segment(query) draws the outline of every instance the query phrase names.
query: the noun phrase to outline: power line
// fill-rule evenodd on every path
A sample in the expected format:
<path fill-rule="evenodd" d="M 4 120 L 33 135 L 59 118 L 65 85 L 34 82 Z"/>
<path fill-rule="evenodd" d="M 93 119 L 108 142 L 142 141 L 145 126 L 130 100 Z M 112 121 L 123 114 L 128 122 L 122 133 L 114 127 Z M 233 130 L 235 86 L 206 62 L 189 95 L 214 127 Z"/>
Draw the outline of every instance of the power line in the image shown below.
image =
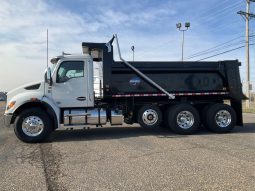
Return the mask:
<path fill-rule="evenodd" d="M 203 19 L 207 17 L 209 15 L 213 15 L 211 16 L 215 17 L 215 12 L 207 13 L 219 7 L 224 7 L 224 8 L 217 11 L 216 12 L 217 14 L 218 12 L 221 13 L 225 10 L 225 11 L 230 9 L 231 8 L 237 8 L 237 6 L 235 6 L 241 4 L 241 2 L 237 2 L 229 6 L 223 6 L 223 4 L 227 4 L 229 0 L 225 0 L 225 1 L 223 0 L 222 2 L 218 4 L 219 5 L 211 9 L 208 10 L 210 11 L 206 11 L 205 14 L 202 14 L 197 17 L 199 18 L 203 18 Z M 161 44 L 158 44 L 160 45 L 156 47 L 161 47 L 166 45 L 168 43 L 172 42 L 172 40 L 170 41 L 168 41 Z M 206 13 L 206 17 L 203 17 L 203 15 L 205 15 Z M 218 26 L 217 29 L 220 29 Z M 203 23 L 205 22 L 200 22 Z"/>
<path fill-rule="evenodd" d="M 199 60 L 196 61 L 201 61 L 205 60 L 209 58 L 216 57 L 216 56 L 224 54 L 232 51 L 240 49 L 246 46 L 245 45 L 238 47 L 230 50 L 219 53 L 208 57 L 203 58 Z"/>
<path fill-rule="evenodd" d="M 235 43 L 229 44 L 228 44 L 219 48 L 214 49 L 203 53 L 201 54 L 196 55 L 189 58 L 186 60 L 189 60 L 193 58 L 199 57 L 205 55 L 210 54 L 214 52 L 217 52 L 223 50 L 227 48 L 229 48 L 233 46 L 239 45 L 245 43 L 245 41 L 243 40 Z"/>
<path fill-rule="evenodd" d="M 212 14 L 207 16 L 205 20 L 209 21 L 213 19 L 218 16 L 223 15 L 221 14 L 226 14 L 227 12 L 227 14 L 231 13 L 232 10 L 239 8 L 242 2 L 238 2 L 236 3 L 231 5 L 223 8 L 223 9 L 217 11 L 212 13 Z"/>
<path fill-rule="evenodd" d="M 222 10 L 223 9 L 219 9 L 221 8 L 225 9 L 225 8 L 229 7 L 229 2 L 227 1 L 229 0 L 224 0 L 226 1 L 222 1 L 219 3 L 214 7 L 206 11 L 202 12 L 203 13 L 195 17 L 198 18 L 205 18 L 210 16 L 214 14 L 216 9 L 217 11 L 215 12 L 218 12 Z M 234 6 L 232 5 L 230 5 L 230 6 Z"/>
<path fill-rule="evenodd" d="M 205 26 L 203 25 L 213 26 L 209 32 L 215 33 L 217 31 L 222 31 L 223 29 L 230 28 L 236 24 L 241 22 L 238 20 L 234 20 L 233 22 L 233 12 L 234 12 L 240 9 L 240 2 L 238 2 L 239 4 L 231 7 L 228 7 L 228 9 L 220 9 L 219 12 L 213 13 L 207 16 L 199 18 L 196 19 L 199 20 L 199 24 Z M 231 17 L 231 23 L 219 22 L 223 16 L 229 18 Z M 220 19 L 215 19 L 218 18 Z"/>
<path fill-rule="evenodd" d="M 219 21 L 219 19 L 214 19 L 223 15 L 224 13 L 224 17 L 227 17 L 232 15 L 229 15 L 236 11 L 233 10 L 238 10 L 238 9 L 242 3 L 243 2 L 238 2 L 229 1 L 224 3 L 226 3 L 226 5 L 223 5 L 219 6 L 219 4 L 214 7 L 216 8 L 208 9 L 210 10 L 205 12 L 205 13 L 195 17 L 194 20 L 199 20 L 199 24 L 202 25 L 209 25 L 207 26 L 213 25 L 213 29 L 209 31 L 215 32 L 216 31 L 222 30 L 222 28 L 227 28 L 240 21 L 231 22 L 230 24 L 222 23 L 222 25 Z"/>
<path fill-rule="evenodd" d="M 227 48 L 229 46 L 231 46 L 244 43 L 245 41 L 246 40 L 237 41 L 239 42 L 232 43 L 233 42 L 245 36 L 242 35 L 237 37 L 220 44 L 217 45 L 208 49 L 201 51 L 198 52 L 191 55 L 186 58 L 184 58 L 189 60 L 189 59 L 201 56 L 205 54 L 208 54 L 212 52 L 219 51 L 219 50 Z M 254 33 L 249 37 L 253 38 L 255 37 L 255 33 Z M 232 44 L 230 44 L 231 42 Z"/>
<path fill-rule="evenodd" d="M 207 16 L 205 17 L 203 17 L 203 14 L 200 15 L 199 18 L 205 18 L 209 16 L 207 15 L 213 15 L 211 16 L 215 17 L 215 12 L 212 11 L 215 10 L 218 7 L 224 7 L 224 8 L 217 11 L 216 10 L 216 15 L 219 14 L 221 14 L 225 12 L 226 11 L 227 11 L 232 8 L 233 10 L 233 8 L 237 8 L 242 2 L 236 2 L 228 6 L 223 6 L 223 4 L 229 4 L 229 2 L 228 1 L 230 0 L 226 0 L 224 1 L 223 1 L 220 3 L 215 7 L 211 9 L 208 9 L 210 10 L 205 12 Z M 157 47 L 162 47 L 166 45 L 171 42 L 173 41 L 169 41 L 158 45 Z M 212 12 L 210 13 L 211 10 Z M 191 56 L 193 56 L 192 54 Z M 209 11 L 209 14 L 208 13 Z M 217 30 L 217 27 L 216 28 Z"/>
<path fill-rule="evenodd" d="M 212 51 L 208 51 L 203 53 L 189 58 L 189 59 L 202 56 L 208 54 L 222 50 L 223 50 L 232 46 L 234 46 L 246 43 L 246 41 L 244 40 L 230 44 L 228 44 L 219 48 L 211 50 Z"/>
<path fill-rule="evenodd" d="M 235 50 L 237 50 L 245 47 L 245 45 L 241 45 L 243 46 L 240 46 L 236 48 L 231 49 L 220 53 L 214 54 L 216 55 L 212 55 L 208 57 L 207 57 L 197 60 L 197 62 L 200 61 L 205 60 L 209 58 L 215 57 L 226 53 L 231 52 Z M 249 45 L 251 46 L 255 45 L 255 43 L 253 43 L 251 44 Z"/>
<path fill-rule="evenodd" d="M 234 4 L 228 5 L 232 2 L 228 0 L 224 0 L 219 3 L 213 8 L 209 9 L 209 11 L 203 12 L 205 13 L 199 15 L 199 19 L 200 18 L 207 19 L 207 21 L 209 16 L 210 18 L 208 19 L 211 20 L 213 19 L 209 19 L 213 16 L 214 17 L 225 13 L 225 12 L 229 13 L 232 11 L 228 11 L 238 8 L 242 3 L 241 1 L 232 3 Z M 157 47 L 162 47 L 173 41 L 168 41 L 158 45 Z M 215 29 L 219 30 L 223 27 L 219 27 L 221 25 L 217 25 L 218 27 L 214 27 L 214 30 L 212 31 L 215 31 Z M 243 36 L 239 36 L 237 39 L 241 38 Z M 193 56 L 195 55 L 191 55 L 187 58 L 190 59 L 189 57 Z M 223 7 L 222 9 L 218 9 L 219 7 Z M 201 52 L 199 52 L 195 54 L 201 54 Z M 145 54 L 141 54 L 139 56 L 143 55 Z M 205 18 L 203 15 L 205 15 L 206 14 Z M 210 50 L 206 50 L 204 51 L 208 51 Z M 223 26 L 226 27 L 226 25 Z M 215 53 L 216 50 L 214 50 Z M 225 5 L 227 6 L 222 6 Z M 206 21 L 202 22 L 203 23 Z M 232 22 L 231 25 L 233 24 Z M 197 17 L 194 18 L 197 18 L 198 16 Z M 208 23 L 208 21 L 206 22 Z M 221 46 L 223 46 L 222 44 Z M 213 48 L 215 49 L 215 47 Z M 215 10 L 217 11 L 214 11 Z"/>
<path fill-rule="evenodd" d="M 240 24 L 240 20 L 234 20 L 236 21 L 232 21 L 231 23 L 227 23 L 221 22 L 223 23 L 218 23 L 218 21 L 216 21 L 217 23 L 216 22 L 217 27 L 215 27 L 214 28 L 215 24 L 214 22 L 213 24 L 213 28 L 210 30 L 206 32 L 217 33 L 215 32 L 220 31 L 222 35 L 222 31 L 226 29 L 228 29 L 233 30 L 233 26 L 237 26 L 235 25 Z"/>
<path fill-rule="evenodd" d="M 202 14 L 197 18 L 201 18 L 205 21 L 202 23 L 207 22 L 215 18 L 216 17 L 225 13 L 231 13 L 230 9 L 231 10 L 233 10 L 237 8 L 241 5 L 242 2 L 237 2 L 228 6 L 220 6 L 224 8 L 223 9 L 219 9 L 216 11 L 211 11 L 213 12 L 208 11 L 204 14 Z"/>
<path fill-rule="evenodd" d="M 191 57 L 196 56 L 200 54 L 208 51 L 216 48 L 229 43 L 233 41 L 241 38 L 242 37 L 244 36 L 242 35 L 240 36 L 239 36 L 230 40 L 227 41 L 223 43 L 217 45 L 208 49 L 195 53 L 187 57 L 186 59 L 190 59 Z"/>

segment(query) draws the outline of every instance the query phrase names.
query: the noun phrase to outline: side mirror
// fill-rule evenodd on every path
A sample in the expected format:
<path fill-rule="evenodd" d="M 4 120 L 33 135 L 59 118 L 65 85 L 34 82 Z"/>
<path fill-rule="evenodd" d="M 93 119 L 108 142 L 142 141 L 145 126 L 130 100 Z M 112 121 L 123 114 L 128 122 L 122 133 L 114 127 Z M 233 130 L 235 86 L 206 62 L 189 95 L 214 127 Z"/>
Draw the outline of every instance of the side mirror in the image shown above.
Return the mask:
<path fill-rule="evenodd" d="M 48 67 L 46 73 L 45 78 L 45 82 L 47 82 L 51 87 L 52 85 L 53 81 L 52 83 L 51 69 L 52 68 Z"/>

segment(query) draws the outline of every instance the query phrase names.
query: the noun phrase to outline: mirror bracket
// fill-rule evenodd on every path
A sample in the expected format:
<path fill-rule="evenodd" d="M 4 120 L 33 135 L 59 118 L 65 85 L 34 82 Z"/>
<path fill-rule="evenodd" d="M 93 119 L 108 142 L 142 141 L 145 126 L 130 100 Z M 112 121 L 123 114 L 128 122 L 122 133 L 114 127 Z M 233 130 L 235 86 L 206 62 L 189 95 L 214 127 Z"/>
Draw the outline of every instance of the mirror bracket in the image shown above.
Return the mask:
<path fill-rule="evenodd" d="M 45 80 L 51 87 L 53 83 L 52 79 L 51 72 L 51 71 L 50 67 L 48 67 L 46 72 L 46 76 Z"/>

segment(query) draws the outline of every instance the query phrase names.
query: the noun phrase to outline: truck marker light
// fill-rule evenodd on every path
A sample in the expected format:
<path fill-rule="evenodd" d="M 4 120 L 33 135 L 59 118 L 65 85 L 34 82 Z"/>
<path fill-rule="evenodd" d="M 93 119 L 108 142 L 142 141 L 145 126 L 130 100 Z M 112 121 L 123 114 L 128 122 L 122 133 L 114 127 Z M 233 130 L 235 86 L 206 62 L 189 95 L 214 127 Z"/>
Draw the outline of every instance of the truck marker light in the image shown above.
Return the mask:
<path fill-rule="evenodd" d="M 9 103 L 6 110 L 9 110 L 10 109 L 15 105 L 16 101 L 13 101 Z"/>

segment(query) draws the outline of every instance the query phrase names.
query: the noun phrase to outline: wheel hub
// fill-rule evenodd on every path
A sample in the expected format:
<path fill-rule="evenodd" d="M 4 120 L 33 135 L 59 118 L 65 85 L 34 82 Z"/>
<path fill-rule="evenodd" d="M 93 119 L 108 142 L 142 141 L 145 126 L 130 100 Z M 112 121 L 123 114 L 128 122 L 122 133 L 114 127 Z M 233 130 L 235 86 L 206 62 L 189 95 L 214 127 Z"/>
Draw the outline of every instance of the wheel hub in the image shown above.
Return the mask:
<path fill-rule="evenodd" d="M 28 136 L 37 136 L 42 133 L 42 132 L 44 128 L 44 124 L 42 120 L 42 119 L 37 116 L 28 116 L 30 117 L 26 117 L 23 121 L 22 126 L 22 131 Z"/>
<path fill-rule="evenodd" d="M 158 120 L 158 115 L 156 111 L 152 109 L 147 109 L 149 110 L 144 111 L 142 118 L 144 123 L 147 125 L 154 125 Z"/>
<path fill-rule="evenodd" d="M 181 111 L 177 116 L 177 122 L 178 126 L 182 128 L 183 129 L 188 129 L 192 127 L 194 123 L 194 117 L 192 113 L 188 111 Z"/>
<path fill-rule="evenodd" d="M 231 122 L 231 113 L 230 115 L 229 111 L 225 110 L 221 110 L 217 112 L 215 116 L 215 120 L 218 126 L 223 128 L 229 126 Z"/>

